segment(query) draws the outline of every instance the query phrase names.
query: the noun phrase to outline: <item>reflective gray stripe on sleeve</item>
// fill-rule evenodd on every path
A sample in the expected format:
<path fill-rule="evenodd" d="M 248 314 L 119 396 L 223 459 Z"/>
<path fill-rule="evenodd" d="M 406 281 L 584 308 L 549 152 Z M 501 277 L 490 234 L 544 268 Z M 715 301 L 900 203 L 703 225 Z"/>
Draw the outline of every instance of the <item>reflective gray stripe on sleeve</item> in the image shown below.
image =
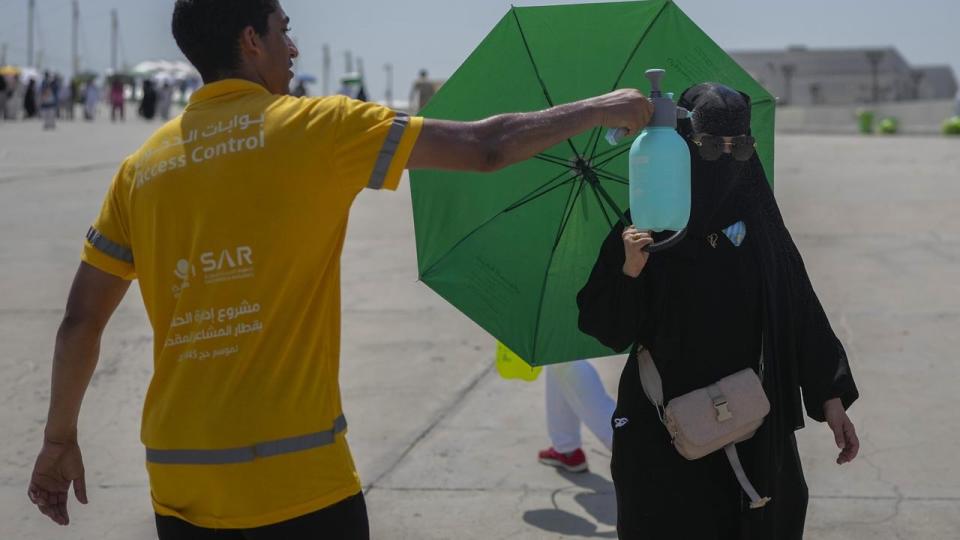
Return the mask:
<path fill-rule="evenodd" d="M 131 249 L 119 245 L 104 236 L 92 226 L 88 231 L 86 238 L 91 245 L 98 250 L 111 257 L 126 263 L 133 264 L 134 261 Z"/>
<path fill-rule="evenodd" d="M 246 447 L 228 449 L 206 450 L 166 450 L 146 449 L 146 458 L 148 462 L 158 464 L 191 465 L 206 465 L 233 464 L 253 461 L 257 459 L 292 453 L 326 446 L 334 443 L 336 435 L 344 431 L 347 427 L 346 418 L 342 415 L 335 419 L 333 429 L 315 433 L 260 443 Z"/>
<path fill-rule="evenodd" d="M 403 113 L 397 113 L 389 132 L 380 152 L 371 177 L 367 187 L 370 189 L 378 190 L 383 188 L 389 170 L 404 133 L 409 124 L 410 120 L 409 116 Z"/>

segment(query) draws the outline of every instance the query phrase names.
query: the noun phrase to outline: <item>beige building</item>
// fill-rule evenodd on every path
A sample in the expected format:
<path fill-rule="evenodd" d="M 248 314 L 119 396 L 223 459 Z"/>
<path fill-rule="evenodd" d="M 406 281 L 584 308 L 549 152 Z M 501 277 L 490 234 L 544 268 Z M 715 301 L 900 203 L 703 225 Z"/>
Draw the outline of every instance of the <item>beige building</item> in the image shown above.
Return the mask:
<path fill-rule="evenodd" d="M 760 83 L 778 98 L 782 105 L 846 105 L 867 103 L 924 100 L 952 100 L 957 95 L 957 81 L 951 66 L 912 66 L 894 47 L 851 49 L 814 49 L 798 46 L 784 50 L 731 52 L 731 56 Z"/>

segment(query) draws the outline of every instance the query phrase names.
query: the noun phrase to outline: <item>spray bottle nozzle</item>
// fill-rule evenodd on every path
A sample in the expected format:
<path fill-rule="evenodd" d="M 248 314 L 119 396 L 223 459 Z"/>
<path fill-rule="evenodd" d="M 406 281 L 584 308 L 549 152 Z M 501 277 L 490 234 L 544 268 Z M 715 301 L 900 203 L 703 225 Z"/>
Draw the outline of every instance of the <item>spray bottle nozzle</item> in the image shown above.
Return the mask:
<path fill-rule="evenodd" d="M 658 98 L 663 97 L 661 82 L 662 84 L 662 79 L 666 73 L 664 69 L 650 69 L 645 72 L 646 77 L 651 81 L 651 98 Z"/>

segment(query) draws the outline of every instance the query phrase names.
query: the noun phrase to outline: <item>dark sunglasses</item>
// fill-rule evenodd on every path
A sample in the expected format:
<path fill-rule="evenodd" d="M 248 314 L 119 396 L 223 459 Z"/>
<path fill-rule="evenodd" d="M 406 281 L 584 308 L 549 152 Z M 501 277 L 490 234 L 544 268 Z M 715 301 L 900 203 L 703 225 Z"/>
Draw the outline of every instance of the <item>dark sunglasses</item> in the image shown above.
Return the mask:
<path fill-rule="evenodd" d="M 717 160 L 725 153 L 731 154 L 734 159 L 738 161 L 747 161 L 753 156 L 756 150 L 756 141 L 754 137 L 747 135 L 733 137 L 725 136 L 718 136 L 703 134 L 694 134 L 690 139 L 698 148 L 701 158 L 708 161 L 713 161 Z"/>

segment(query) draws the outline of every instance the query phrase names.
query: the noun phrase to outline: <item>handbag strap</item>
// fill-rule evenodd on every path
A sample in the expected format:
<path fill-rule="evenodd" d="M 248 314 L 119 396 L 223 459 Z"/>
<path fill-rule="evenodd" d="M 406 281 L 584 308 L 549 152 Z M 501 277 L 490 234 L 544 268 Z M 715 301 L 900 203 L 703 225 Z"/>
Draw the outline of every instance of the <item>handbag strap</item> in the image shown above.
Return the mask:
<path fill-rule="evenodd" d="M 664 412 L 664 402 L 662 380 L 650 353 L 646 348 L 637 352 L 641 384 L 645 394 L 650 402 L 656 407 L 661 422 L 665 423 Z M 726 398 L 717 385 L 710 385 L 706 389 L 715 406 L 719 407 L 726 405 Z M 725 417 L 721 416 L 721 422 L 731 417 L 728 411 Z"/>
<path fill-rule="evenodd" d="M 760 356 L 758 364 L 758 375 L 762 386 L 765 382 L 765 354 L 764 350 L 765 344 L 765 340 L 761 334 L 761 345 Z"/>
<path fill-rule="evenodd" d="M 662 379 L 650 353 L 645 347 L 640 347 L 637 352 L 639 374 L 644 392 L 648 399 L 658 410 L 662 421 L 663 419 L 662 412 L 664 405 Z M 761 338 L 761 350 L 758 365 L 758 375 L 762 385 L 765 381 L 765 369 L 764 340 Z"/>
<path fill-rule="evenodd" d="M 647 349 L 644 348 L 637 352 L 638 358 L 639 372 L 643 389 L 647 397 L 652 403 L 658 407 L 663 407 L 663 397 L 662 380 L 650 353 Z"/>
<path fill-rule="evenodd" d="M 762 508 L 772 499 L 769 497 L 760 497 L 758 493 L 747 477 L 739 458 L 735 444 L 730 444 L 724 447 L 724 451 L 729 462 L 741 487 L 751 500 L 750 509 L 757 509 Z"/>

